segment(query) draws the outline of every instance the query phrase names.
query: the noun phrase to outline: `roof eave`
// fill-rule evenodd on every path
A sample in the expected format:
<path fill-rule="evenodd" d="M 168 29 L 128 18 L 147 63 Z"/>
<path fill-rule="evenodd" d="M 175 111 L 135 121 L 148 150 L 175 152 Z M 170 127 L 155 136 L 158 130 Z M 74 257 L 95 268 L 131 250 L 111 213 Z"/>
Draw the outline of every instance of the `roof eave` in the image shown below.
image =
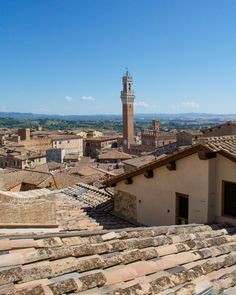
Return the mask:
<path fill-rule="evenodd" d="M 191 147 L 178 152 L 163 159 L 155 160 L 152 162 L 144 165 L 138 168 L 131 172 L 125 173 L 111 179 L 104 181 L 103 184 L 109 186 L 115 184 L 124 180 L 127 178 L 133 177 L 141 174 L 148 170 L 152 170 L 165 165 L 171 162 L 176 161 L 183 158 L 191 155 L 201 150 L 204 150 L 208 152 L 213 152 L 212 150 L 203 144 L 196 144 Z"/>

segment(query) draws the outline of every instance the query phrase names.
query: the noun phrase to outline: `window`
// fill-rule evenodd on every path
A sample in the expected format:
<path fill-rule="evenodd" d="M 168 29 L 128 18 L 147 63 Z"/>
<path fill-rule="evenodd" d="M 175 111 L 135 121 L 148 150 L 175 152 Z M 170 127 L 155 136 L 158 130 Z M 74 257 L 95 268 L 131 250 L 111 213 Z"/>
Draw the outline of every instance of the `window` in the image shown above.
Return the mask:
<path fill-rule="evenodd" d="M 176 223 L 179 224 L 188 224 L 189 212 L 189 196 L 184 194 L 176 193 Z"/>
<path fill-rule="evenodd" d="M 222 215 L 226 215 L 228 216 L 235 217 L 236 219 L 236 183 L 229 182 L 223 181 L 223 194 L 222 211 Z"/>

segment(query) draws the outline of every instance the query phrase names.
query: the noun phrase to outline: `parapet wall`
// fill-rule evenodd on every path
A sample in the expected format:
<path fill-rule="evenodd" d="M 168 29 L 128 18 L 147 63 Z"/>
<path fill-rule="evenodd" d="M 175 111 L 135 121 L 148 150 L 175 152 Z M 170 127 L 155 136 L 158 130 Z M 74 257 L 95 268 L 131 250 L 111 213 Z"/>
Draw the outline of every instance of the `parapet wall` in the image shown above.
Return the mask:
<path fill-rule="evenodd" d="M 41 227 L 56 226 L 56 195 L 49 190 L 45 189 L 40 189 L 38 190 L 23 192 L 10 192 L 0 191 L 0 226 L 23 226 Z"/>
<path fill-rule="evenodd" d="M 135 222 L 137 222 L 137 204 L 136 196 L 135 196 L 123 191 L 116 191 L 114 197 L 114 212 L 128 220 Z"/>

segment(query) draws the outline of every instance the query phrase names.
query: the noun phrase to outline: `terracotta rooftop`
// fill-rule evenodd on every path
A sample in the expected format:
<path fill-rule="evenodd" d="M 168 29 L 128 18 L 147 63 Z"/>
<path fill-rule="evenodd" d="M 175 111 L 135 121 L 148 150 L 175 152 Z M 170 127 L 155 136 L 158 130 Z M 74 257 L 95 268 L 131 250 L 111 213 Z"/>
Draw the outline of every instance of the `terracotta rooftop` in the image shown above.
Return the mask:
<path fill-rule="evenodd" d="M 97 175 L 99 178 L 99 176 L 103 176 L 106 174 L 103 172 L 99 171 L 96 169 L 87 165 L 79 164 L 77 164 L 77 165 L 68 169 L 68 172 L 71 174 L 75 174 L 83 176 Z"/>
<path fill-rule="evenodd" d="M 72 154 L 67 154 L 64 156 L 64 160 L 77 160 L 78 162 L 79 157 L 79 153 L 72 153 L 74 154 L 70 153 Z"/>
<path fill-rule="evenodd" d="M 222 152 L 231 156 L 236 157 L 236 135 L 231 135 L 233 136 L 226 136 L 212 137 L 199 139 L 199 141 L 210 149 L 215 152 Z"/>
<path fill-rule="evenodd" d="M 120 152 L 116 150 L 111 150 L 105 153 L 103 153 L 98 156 L 99 160 L 110 160 L 114 159 L 121 160 L 132 159 L 132 156 L 126 153 Z"/>
<path fill-rule="evenodd" d="M 192 294 L 236 294 L 236 236 L 229 233 L 235 229 L 229 228 L 212 227 L 205 225 L 186 225 L 184 226 L 168 226 L 144 228 L 129 228 L 110 231 L 52 233 L 37 235 L 6 236 L 0 240 L 0 293 L 20 295 L 27 294 L 33 295 L 73 294 L 95 295 L 150 294 L 175 295 Z"/>
<path fill-rule="evenodd" d="M 37 165 L 35 168 L 31 169 L 35 171 L 46 172 L 50 172 L 52 170 L 56 170 L 64 167 L 64 164 L 56 162 L 48 162 L 40 165 Z"/>
<path fill-rule="evenodd" d="M 113 208 L 112 191 L 107 192 L 103 189 L 99 189 L 93 186 L 82 183 L 77 184 L 63 190 L 58 195 L 58 201 L 59 207 L 62 212 L 61 219 L 57 221 L 61 224 L 63 230 L 84 230 L 88 229 L 91 230 L 108 229 L 121 228 L 134 225 L 119 218 L 112 214 Z M 65 215 L 69 215 L 71 218 L 65 218 Z"/>
<path fill-rule="evenodd" d="M 83 182 L 88 184 L 92 184 L 94 180 L 93 178 L 89 176 L 81 177 L 77 175 L 72 175 L 68 173 L 65 171 L 61 172 L 57 172 L 53 173 L 53 178 L 58 186 L 56 188 L 60 189 L 68 187 L 74 185 L 79 182 Z"/>
<path fill-rule="evenodd" d="M 81 157 L 81 159 L 79 161 L 80 164 L 90 164 L 88 163 L 95 161 L 93 160 L 89 157 Z"/>
<path fill-rule="evenodd" d="M 51 173 L 40 171 L 29 170 L 25 170 L 7 169 L 7 171 L 2 171 L 6 169 L 0 170 L 0 190 L 10 190 L 18 185 L 23 184 L 28 184 L 36 186 L 38 188 L 45 188 L 49 187 L 52 189 L 61 189 L 75 184 L 79 182 L 89 183 L 87 184 L 93 183 L 94 178 L 87 176 L 83 177 L 76 175 L 72 175 L 64 171 Z"/>
<path fill-rule="evenodd" d="M 236 228 L 220 225 L 190 225 L 151 227 L 135 227 L 131 224 L 112 215 L 112 189 L 108 191 L 84 184 L 80 183 L 56 193 L 57 222 L 59 227 L 55 229 L 26 229 L 22 228 L 12 229 L 0 228 L 0 294 L 9 295 L 28 295 L 79 294 L 131 295 L 152 294 L 168 295 L 197 294 L 236 294 Z"/>
<path fill-rule="evenodd" d="M 101 142 L 106 141 L 115 140 L 119 137 L 115 135 L 110 135 L 112 136 L 103 136 L 99 137 L 87 138 L 84 140 L 87 142 L 92 142 L 90 141 L 95 142 Z"/>
<path fill-rule="evenodd" d="M 131 159 L 123 161 L 123 163 L 134 167 L 137 168 L 144 165 L 149 163 L 156 159 L 154 155 L 148 155 L 146 156 L 138 157 Z"/>
<path fill-rule="evenodd" d="M 1 173 L 0 177 L 1 177 L 0 189 L 5 190 L 10 190 L 16 186 L 24 182 L 30 184 L 34 185 L 38 185 L 40 184 L 50 177 L 50 175 L 45 173 L 28 171 L 29 170 L 12 170 L 8 169 L 7 171 L 8 172 L 4 171 L 5 173 Z"/>
<path fill-rule="evenodd" d="M 200 131 L 203 133 L 203 134 L 213 130 L 219 129 L 224 126 L 234 126 L 236 125 L 236 121 L 226 121 L 228 122 L 224 122 L 215 126 L 214 126 L 207 128 L 206 128 Z"/>
<path fill-rule="evenodd" d="M 28 150 L 23 147 L 14 147 L 10 148 L 6 147 L 2 147 L 1 149 L 0 147 L 0 157 L 13 157 L 18 160 L 23 160 L 39 158 L 45 157 L 45 153 L 41 153 L 33 152 Z"/>

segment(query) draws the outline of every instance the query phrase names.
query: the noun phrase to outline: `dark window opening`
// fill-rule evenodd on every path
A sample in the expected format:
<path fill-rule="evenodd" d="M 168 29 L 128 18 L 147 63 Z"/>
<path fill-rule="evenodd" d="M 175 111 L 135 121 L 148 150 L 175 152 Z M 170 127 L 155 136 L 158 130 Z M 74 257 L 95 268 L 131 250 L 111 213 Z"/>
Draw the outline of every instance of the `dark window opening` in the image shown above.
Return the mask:
<path fill-rule="evenodd" d="M 189 210 L 189 200 L 188 195 L 187 195 L 176 193 L 176 223 L 179 224 L 188 224 Z"/>
<path fill-rule="evenodd" d="M 227 182 L 223 182 L 223 198 L 222 211 L 222 215 L 227 215 L 232 217 L 236 217 L 236 183 Z"/>

